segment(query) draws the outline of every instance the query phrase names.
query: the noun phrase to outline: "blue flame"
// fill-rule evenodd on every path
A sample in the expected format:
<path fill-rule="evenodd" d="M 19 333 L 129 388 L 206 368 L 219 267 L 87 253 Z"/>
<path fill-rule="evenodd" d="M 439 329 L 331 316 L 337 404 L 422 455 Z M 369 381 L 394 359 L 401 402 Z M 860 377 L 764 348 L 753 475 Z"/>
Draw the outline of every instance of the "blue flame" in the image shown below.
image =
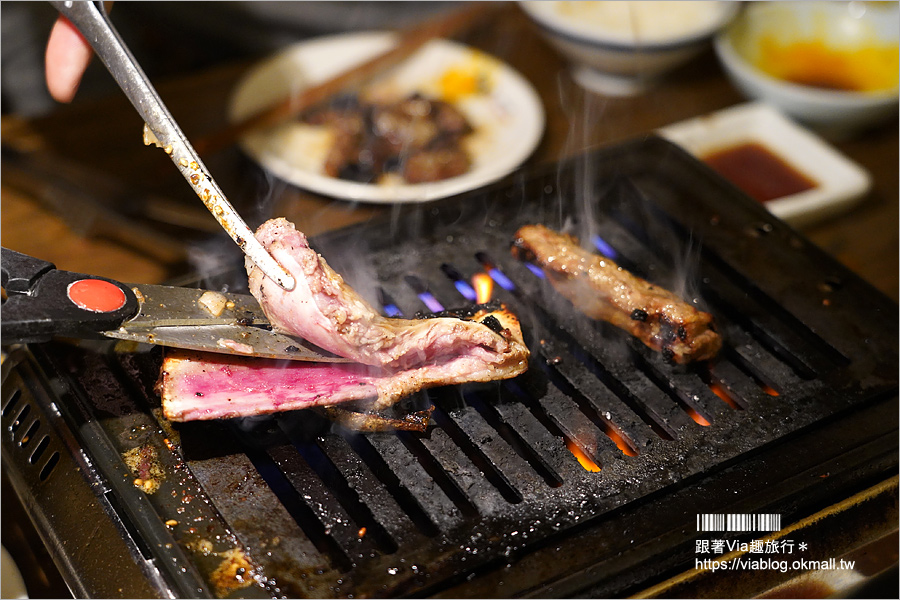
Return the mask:
<path fill-rule="evenodd" d="M 525 265 L 530 271 L 538 277 L 544 279 L 545 275 L 541 268 L 529 262 L 526 262 Z"/>
<path fill-rule="evenodd" d="M 444 310 L 443 305 L 429 292 L 422 292 L 417 295 L 431 312 L 440 312 Z"/>
<path fill-rule="evenodd" d="M 512 291 L 516 289 L 516 287 L 512 281 L 501 271 L 495 267 L 493 267 L 488 269 L 488 273 L 494 281 L 504 289 L 508 291 Z"/>
<path fill-rule="evenodd" d="M 473 287 L 469 283 L 462 279 L 454 280 L 454 284 L 456 288 L 464 298 L 470 302 L 476 302 L 477 298 L 477 294 Z"/>
<path fill-rule="evenodd" d="M 386 316 L 391 317 L 397 317 L 402 316 L 402 311 L 394 304 L 387 304 L 383 306 L 383 311 Z"/>
<path fill-rule="evenodd" d="M 593 235 L 592 240 L 595 247 L 605 256 L 611 259 L 615 260 L 618 254 L 616 250 L 602 238 L 598 235 Z"/>

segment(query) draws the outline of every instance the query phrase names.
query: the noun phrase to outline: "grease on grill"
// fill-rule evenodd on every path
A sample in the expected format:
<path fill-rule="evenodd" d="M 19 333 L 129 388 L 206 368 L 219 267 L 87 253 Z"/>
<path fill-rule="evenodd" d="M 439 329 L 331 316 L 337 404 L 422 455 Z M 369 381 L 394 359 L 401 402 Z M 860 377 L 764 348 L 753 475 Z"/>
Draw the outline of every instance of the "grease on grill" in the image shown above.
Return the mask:
<path fill-rule="evenodd" d="M 165 478 L 165 472 L 159 461 L 157 450 L 151 445 L 145 444 L 127 451 L 121 455 L 135 477 L 133 484 L 147 494 L 154 494 L 159 488 L 161 483 Z"/>
<path fill-rule="evenodd" d="M 215 589 L 217 597 L 224 597 L 239 589 L 247 587 L 254 582 L 254 568 L 242 550 L 237 547 L 217 554 L 223 560 L 210 577 L 210 582 Z"/>

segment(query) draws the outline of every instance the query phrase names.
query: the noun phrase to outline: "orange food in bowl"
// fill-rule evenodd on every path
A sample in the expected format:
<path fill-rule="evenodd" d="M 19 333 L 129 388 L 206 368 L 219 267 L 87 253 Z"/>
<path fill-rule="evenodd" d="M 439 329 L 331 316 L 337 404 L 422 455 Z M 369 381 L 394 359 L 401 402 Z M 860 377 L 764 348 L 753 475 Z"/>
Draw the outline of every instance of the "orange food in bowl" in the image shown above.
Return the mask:
<path fill-rule="evenodd" d="M 782 43 L 771 36 L 760 39 L 757 67 L 774 77 L 798 84 L 834 90 L 868 92 L 887 90 L 898 87 L 898 45 L 872 43 L 858 47 L 840 48 L 830 47 L 821 41 L 813 40 Z"/>

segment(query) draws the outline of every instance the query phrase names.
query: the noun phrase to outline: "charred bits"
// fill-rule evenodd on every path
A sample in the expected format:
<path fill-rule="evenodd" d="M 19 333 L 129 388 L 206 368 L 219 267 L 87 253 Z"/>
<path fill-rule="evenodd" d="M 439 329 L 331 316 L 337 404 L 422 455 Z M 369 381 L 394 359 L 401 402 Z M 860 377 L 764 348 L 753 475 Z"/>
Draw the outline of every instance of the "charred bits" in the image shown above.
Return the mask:
<path fill-rule="evenodd" d="M 504 331 L 504 328 L 498 319 L 493 315 L 488 315 L 480 322 L 496 333 L 502 335 Z"/>

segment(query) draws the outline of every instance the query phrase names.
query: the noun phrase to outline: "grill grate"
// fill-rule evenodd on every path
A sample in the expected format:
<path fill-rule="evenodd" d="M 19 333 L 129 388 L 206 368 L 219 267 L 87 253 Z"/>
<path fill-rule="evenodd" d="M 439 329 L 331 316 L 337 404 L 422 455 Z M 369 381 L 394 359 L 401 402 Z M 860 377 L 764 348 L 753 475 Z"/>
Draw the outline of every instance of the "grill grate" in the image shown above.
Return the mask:
<path fill-rule="evenodd" d="M 672 568 L 675 555 L 659 560 L 659 553 L 691 538 L 690 531 L 654 541 L 659 525 L 638 528 L 626 516 L 641 507 L 665 521 L 693 523 L 697 512 L 732 512 L 740 503 L 730 493 L 701 503 L 690 495 L 691 487 L 817 425 L 897 396 L 897 307 L 685 154 L 659 139 L 649 139 L 587 155 L 527 180 L 477 193 L 471 199 L 398 209 L 390 220 L 353 227 L 313 241 L 346 280 L 388 314 L 412 315 L 473 302 L 472 276 L 486 272 L 494 282 L 494 294 L 519 316 L 534 356 L 528 373 L 508 382 L 434 389 L 406 401 L 410 409 L 436 405 L 427 433 L 355 434 L 335 428 L 319 416 L 295 413 L 230 423 L 189 423 L 175 427 L 154 418 L 158 353 L 117 351 L 102 353 L 51 346 L 42 363 L 63 373 L 74 396 L 120 451 L 144 444 L 157 449 L 167 474 L 158 493 L 136 492 L 123 465 L 115 468 L 123 504 L 134 498 L 160 521 L 185 555 L 171 560 L 181 568 L 191 568 L 200 595 L 378 596 L 458 594 L 467 581 L 506 572 L 492 595 L 548 593 L 575 568 L 564 558 L 537 565 L 528 560 L 553 544 L 567 545 L 619 520 L 618 537 L 631 537 L 632 565 L 655 562 L 623 578 L 622 571 L 587 568 L 564 590 L 598 585 L 605 594 L 620 593 Z M 568 228 L 637 274 L 694 298 L 714 314 L 726 344 L 716 364 L 677 368 L 620 331 L 577 314 L 535 271 L 509 254 L 513 232 L 521 225 L 534 222 Z M 623 542 L 591 538 L 594 565 L 621 555 Z M 238 564 L 236 549 L 258 576 L 254 583 L 222 574 L 223 565 Z M 891 459 L 868 460 L 859 479 L 896 466 L 896 436 Z M 747 512 L 773 511 L 774 495 L 743 501 Z M 132 514 L 135 537 L 146 537 L 154 519 Z M 166 577 L 179 577 L 152 546 L 147 553 Z M 570 447 L 576 447 L 600 472 L 590 472 L 577 461 Z M 796 483 L 792 493 L 807 492 L 808 483 Z"/>

